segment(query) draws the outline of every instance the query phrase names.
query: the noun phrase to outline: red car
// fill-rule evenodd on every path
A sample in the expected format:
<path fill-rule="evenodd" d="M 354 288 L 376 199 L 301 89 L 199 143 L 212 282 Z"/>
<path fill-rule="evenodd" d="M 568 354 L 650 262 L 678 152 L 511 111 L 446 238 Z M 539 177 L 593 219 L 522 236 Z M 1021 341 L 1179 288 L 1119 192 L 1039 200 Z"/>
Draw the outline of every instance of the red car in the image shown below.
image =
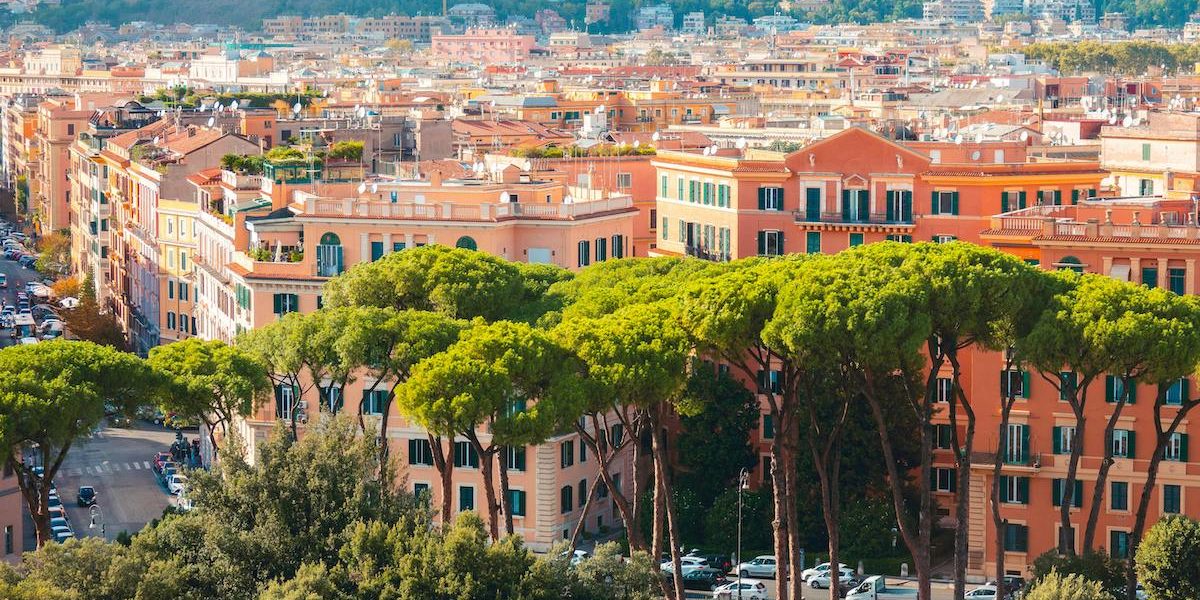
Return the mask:
<path fill-rule="evenodd" d="M 171 457 L 169 453 L 165 452 L 159 452 L 155 454 L 153 465 L 153 468 L 156 473 L 160 473 L 164 464 L 171 461 Z"/>

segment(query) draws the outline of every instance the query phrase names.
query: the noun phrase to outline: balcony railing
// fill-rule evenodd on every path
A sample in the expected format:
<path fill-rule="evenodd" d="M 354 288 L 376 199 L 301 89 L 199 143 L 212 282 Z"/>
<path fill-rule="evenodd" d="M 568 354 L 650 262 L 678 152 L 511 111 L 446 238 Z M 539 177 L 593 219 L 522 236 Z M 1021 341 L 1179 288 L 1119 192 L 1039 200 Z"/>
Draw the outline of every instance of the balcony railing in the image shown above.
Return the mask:
<path fill-rule="evenodd" d="M 821 223 L 854 224 L 895 225 L 913 225 L 913 220 L 897 218 L 893 215 L 890 219 L 886 213 L 871 213 L 864 215 L 847 214 L 840 212 L 822 212 L 817 215 L 804 211 L 793 211 L 795 222 L 800 223 Z"/>
<path fill-rule="evenodd" d="M 350 199 L 339 200 L 315 198 L 305 199 L 303 209 L 306 214 L 324 216 L 405 219 L 424 220 L 494 221 L 508 219 L 532 219 L 571 220 L 614 211 L 632 209 L 632 198 L 628 196 L 618 196 L 605 199 L 567 204 L 525 203 L 500 203 L 458 204 L 446 202 L 428 203 L 365 201 Z"/>
<path fill-rule="evenodd" d="M 699 245 L 685 245 L 685 255 L 715 262 L 727 262 L 731 260 L 731 255 L 727 252 L 721 252 Z"/>

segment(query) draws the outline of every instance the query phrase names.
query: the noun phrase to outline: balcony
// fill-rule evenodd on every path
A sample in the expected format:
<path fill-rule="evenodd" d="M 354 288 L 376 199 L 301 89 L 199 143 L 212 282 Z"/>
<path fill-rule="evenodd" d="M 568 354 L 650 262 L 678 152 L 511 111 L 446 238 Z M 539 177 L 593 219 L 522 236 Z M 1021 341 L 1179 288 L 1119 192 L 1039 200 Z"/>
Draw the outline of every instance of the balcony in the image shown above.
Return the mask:
<path fill-rule="evenodd" d="M 685 245 L 685 255 L 702 259 L 714 262 L 727 262 L 731 260 L 731 255 L 727 252 L 722 253 L 700 245 Z"/>
<path fill-rule="evenodd" d="M 803 225 L 834 226 L 839 229 L 846 228 L 863 228 L 909 230 L 914 226 L 912 219 L 898 219 L 894 217 L 890 218 L 886 213 L 871 213 L 864 215 L 856 215 L 839 212 L 820 212 L 818 218 L 813 219 L 814 215 L 806 211 L 793 211 L 795 223 Z"/>
<path fill-rule="evenodd" d="M 352 199 L 339 200 L 316 198 L 307 198 L 303 204 L 303 212 L 307 215 L 320 216 L 452 221 L 488 221 L 493 222 L 512 219 L 560 220 L 569 221 L 607 213 L 632 210 L 632 197 L 625 195 L 604 199 L 563 204 L 527 203 L 484 203 L 476 204 L 391 202 L 381 201 L 363 201 Z"/>

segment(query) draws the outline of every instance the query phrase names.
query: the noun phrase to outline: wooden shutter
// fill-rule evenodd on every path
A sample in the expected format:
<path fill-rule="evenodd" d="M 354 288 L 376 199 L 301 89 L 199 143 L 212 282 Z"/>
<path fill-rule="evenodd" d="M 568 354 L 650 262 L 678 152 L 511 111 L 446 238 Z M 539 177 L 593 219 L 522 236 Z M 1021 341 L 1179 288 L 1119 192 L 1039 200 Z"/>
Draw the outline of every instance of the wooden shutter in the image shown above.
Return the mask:
<path fill-rule="evenodd" d="M 1030 398 L 1031 378 L 1031 373 L 1027 370 L 1020 371 L 1022 378 L 1022 392 L 1021 397 L 1025 399 Z"/>
<path fill-rule="evenodd" d="M 760 230 L 757 234 L 757 254 L 761 256 L 765 254 L 765 232 Z"/>
<path fill-rule="evenodd" d="M 1180 443 L 1179 452 L 1179 461 L 1184 463 L 1188 462 L 1188 434 L 1184 433 L 1180 433 L 1179 436 Z"/>
<path fill-rule="evenodd" d="M 1001 192 L 1001 213 L 1009 212 L 1009 204 L 1008 202 L 1009 192 Z"/>
<path fill-rule="evenodd" d="M 913 222 L 912 207 L 912 191 L 901 191 L 901 205 L 902 218 L 904 222 L 909 223 Z"/>
<path fill-rule="evenodd" d="M 1061 479 L 1054 479 L 1052 486 L 1052 506 L 1058 507 L 1062 505 L 1063 492 L 1065 488 L 1065 480 Z"/>
<path fill-rule="evenodd" d="M 935 215 L 940 214 L 939 205 L 939 194 L 936 190 L 931 193 L 931 214 Z"/>
<path fill-rule="evenodd" d="M 1061 441 L 1062 428 L 1059 426 L 1054 426 L 1052 429 L 1052 438 L 1053 454 L 1062 454 L 1063 452 Z"/>
<path fill-rule="evenodd" d="M 895 200 L 897 196 L 897 192 L 889 190 L 886 193 L 886 205 L 885 209 L 886 215 L 886 220 L 889 222 L 895 221 L 896 217 L 894 207 Z"/>
<path fill-rule="evenodd" d="M 1030 442 L 1030 430 L 1028 425 L 1021 425 L 1021 463 L 1028 463 L 1030 458 L 1029 454 Z"/>
<path fill-rule="evenodd" d="M 860 221 L 865 222 L 869 221 L 870 205 L 870 194 L 865 190 L 861 190 L 857 192 L 858 198 L 858 216 Z"/>
<path fill-rule="evenodd" d="M 1019 208 L 1022 209 L 1026 208 L 1027 204 L 1027 192 L 1023 190 L 1019 192 L 1018 200 Z"/>
<path fill-rule="evenodd" d="M 1115 394 L 1115 378 L 1111 375 L 1107 375 L 1105 379 L 1105 401 L 1110 403 L 1114 402 Z"/>
<path fill-rule="evenodd" d="M 758 210 L 765 210 L 766 206 L 766 188 L 759 187 L 758 192 Z"/>
<path fill-rule="evenodd" d="M 1029 504 L 1029 477 L 1017 477 L 1017 502 L 1023 504 Z"/>
<path fill-rule="evenodd" d="M 1126 458 L 1136 458 L 1136 433 L 1132 430 L 1127 430 L 1127 447 Z"/>
<path fill-rule="evenodd" d="M 841 197 L 841 210 L 843 221 L 847 221 L 850 219 L 851 209 L 850 190 L 843 189 Z"/>
<path fill-rule="evenodd" d="M 951 214 L 955 215 L 959 214 L 959 191 L 955 191 L 951 193 Z"/>

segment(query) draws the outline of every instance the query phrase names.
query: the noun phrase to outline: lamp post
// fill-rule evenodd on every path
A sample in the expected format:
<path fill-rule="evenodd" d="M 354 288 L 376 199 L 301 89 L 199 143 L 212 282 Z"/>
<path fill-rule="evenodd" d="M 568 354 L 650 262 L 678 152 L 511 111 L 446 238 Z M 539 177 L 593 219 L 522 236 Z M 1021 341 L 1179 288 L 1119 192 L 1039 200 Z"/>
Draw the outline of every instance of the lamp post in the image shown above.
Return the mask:
<path fill-rule="evenodd" d="M 100 528 L 100 537 L 106 538 L 105 529 L 101 507 L 97 504 L 92 504 L 89 510 L 90 520 L 89 529 L 95 529 L 98 523 Z"/>
<path fill-rule="evenodd" d="M 743 497 L 743 491 L 748 488 L 747 476 L 747 472 L 746 468 L 742 468 L 739 472 L 738 483 L 738 511 L 737 534 L 737 544 L 738 576 L 737 580 L 738 584 L 738 599 L 741 600 L 742 596 L 742 581 L 740 565 L 742 561 L 742 519 Z"/>

